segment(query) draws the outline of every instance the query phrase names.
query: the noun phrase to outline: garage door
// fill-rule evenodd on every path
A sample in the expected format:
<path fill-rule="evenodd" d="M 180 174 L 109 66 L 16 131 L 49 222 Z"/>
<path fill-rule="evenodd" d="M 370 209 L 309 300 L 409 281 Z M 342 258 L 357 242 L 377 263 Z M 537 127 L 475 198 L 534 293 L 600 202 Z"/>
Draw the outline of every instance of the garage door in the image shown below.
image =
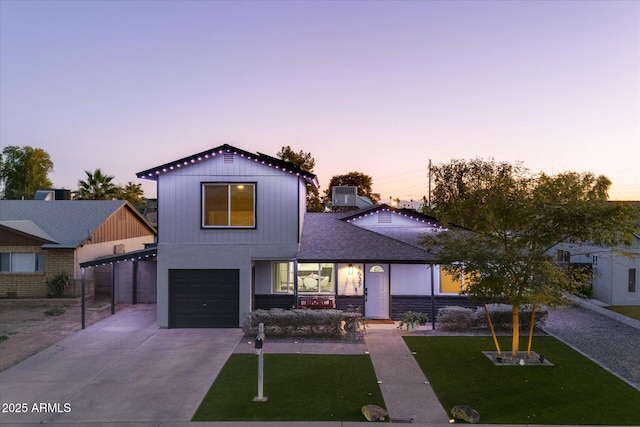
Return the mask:
<path fill-rule="evenodd" d="M 170 300 L 169 305 L 169 327 L 176 328 L 200 328 L 239 327 L 239 270 L 235 269 L 171 269 L 169 273 Z"/>

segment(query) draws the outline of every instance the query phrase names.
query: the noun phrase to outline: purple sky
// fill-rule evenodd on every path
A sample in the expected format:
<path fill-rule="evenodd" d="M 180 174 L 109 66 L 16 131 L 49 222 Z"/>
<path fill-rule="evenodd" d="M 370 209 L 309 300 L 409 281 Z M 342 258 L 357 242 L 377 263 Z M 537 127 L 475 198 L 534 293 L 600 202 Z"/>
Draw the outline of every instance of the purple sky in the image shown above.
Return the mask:
<path fill-rule="evenodd" d="M 438 165 L 454 158 L 521 161 L 534 172 L 590 171 L 612 179 L 611 199 L 640 199 L 640 1 L 460 1 L 358 2 L 90 1 L 0 1 L 0 145 L 29 145 L 47 150 L 55 165 L 53 185 L 75 190 L 85 170 L 99 169 L 116 177 L 116 183 L 137 182 L 136 172 L 226 143 L 251 151 L 274 155 L 283 145 L 313 153 L 322 191 L 332 176 L 356 170 L 370 175 L 381 198 L 421 199 L 427 192 L 427 159 Z M 144 183 L 145 195 L 155 197 L 155 186 Z"/>

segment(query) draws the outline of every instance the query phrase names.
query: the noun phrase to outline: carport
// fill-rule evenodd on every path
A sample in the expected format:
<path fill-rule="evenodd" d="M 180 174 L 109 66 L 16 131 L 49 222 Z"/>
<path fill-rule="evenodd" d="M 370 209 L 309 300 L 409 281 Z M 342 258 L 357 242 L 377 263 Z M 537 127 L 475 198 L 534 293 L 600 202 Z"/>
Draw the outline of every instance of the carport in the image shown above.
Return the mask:
<path fill-rule="evenodd" d="M 155 291 L 156 283 L 155 268 L 152 277 L 148 277 L 145 281 L 141 282 L 139 275 L 141 261 L 151 261 L 156 259 L 158 249 L 154 246 L 140 250 L 98 258 L 94 260 L 80 263 L 82 277 L 81 294 L 82 329 L 85 329 L 86 291 L 86 283 L 85 274 L 86 268 L 90 268 L 99 266 L 110 265 L 111 269 L 111 314 L 115 314 L 116 294 L 117 281 L 116 276 L 115 266 L 124 263 L 131 263 L 131 275 L 130 288 L 127 286 L 122 286 L 124 292 L 130 293 L 130 301 L 133 306 L 138 303 L 141 286 L 145 289 L 153 288 Z"/>

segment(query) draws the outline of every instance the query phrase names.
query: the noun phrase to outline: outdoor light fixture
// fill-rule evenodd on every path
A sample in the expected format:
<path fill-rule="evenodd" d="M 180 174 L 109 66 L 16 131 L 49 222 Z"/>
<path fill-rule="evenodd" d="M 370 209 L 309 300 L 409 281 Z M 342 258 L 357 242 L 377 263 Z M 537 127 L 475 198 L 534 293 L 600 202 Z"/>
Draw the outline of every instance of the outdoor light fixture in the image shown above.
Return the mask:
<path fill-rule="evenodd" d="M 350 263 L 348 266 L 348 275 L 353 275 L 353 264 Z"/>

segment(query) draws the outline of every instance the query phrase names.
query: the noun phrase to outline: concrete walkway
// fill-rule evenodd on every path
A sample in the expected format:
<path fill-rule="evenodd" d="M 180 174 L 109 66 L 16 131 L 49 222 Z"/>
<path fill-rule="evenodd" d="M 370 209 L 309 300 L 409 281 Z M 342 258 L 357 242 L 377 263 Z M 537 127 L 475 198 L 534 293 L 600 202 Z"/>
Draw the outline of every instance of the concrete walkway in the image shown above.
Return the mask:
<path fill-rule="evenodd" d="M 382 328 L 374 326 L 369 326 L 365 335 L 365 342 L 377 376 L 390 419 L 397 422 L 408 422 L 432 424 L 437 423 L 448 423 L 449 418 L 412 354 L 409 350 L 395 325 L 390 325 L 394 328 Z"/>

